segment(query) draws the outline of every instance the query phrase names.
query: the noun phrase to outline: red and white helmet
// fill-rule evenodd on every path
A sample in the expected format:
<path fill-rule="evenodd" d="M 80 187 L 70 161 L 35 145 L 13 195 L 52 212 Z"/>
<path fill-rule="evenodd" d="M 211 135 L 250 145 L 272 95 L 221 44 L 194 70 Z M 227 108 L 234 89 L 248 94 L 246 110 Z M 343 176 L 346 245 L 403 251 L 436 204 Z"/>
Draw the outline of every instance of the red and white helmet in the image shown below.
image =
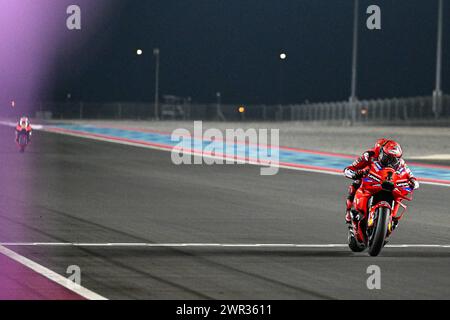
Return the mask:
<path fill-rule="evenodd" d="M 377 140 L 373 149 L 373 152 L 374 150 L 376 156 L 378 156 L 382 147 L 386 144 L 389 140 L 385 138 L 381 138 Z"/>
<path fill-rule="evenodd" d="M 397 166 L 399 162 L 402 157 L 402 149 L 400 145 L 396 142 L 392 140 L 389 140 L 381 147 L 380 152 L 378 159 L 383 166 L 389 166 L 393 167 Z"/>
<path fill-rule="evenodd" d="M 28 117 L 24 117 L 26 116 L 22 117 L 21 117 L 19 121 L 19 123 L 20 127 L 25 128 L 27 128 L 28 127 L 30 123 Z"/>

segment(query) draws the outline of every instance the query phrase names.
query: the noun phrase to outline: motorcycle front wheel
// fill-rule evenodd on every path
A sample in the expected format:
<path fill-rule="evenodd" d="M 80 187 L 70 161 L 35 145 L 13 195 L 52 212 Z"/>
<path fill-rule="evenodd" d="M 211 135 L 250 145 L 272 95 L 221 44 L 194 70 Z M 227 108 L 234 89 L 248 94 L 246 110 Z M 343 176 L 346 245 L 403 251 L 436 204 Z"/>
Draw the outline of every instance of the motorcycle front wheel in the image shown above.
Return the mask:
<path fill-rule="evenodd" d="M 28 141 L 27 137 L 23 134 L 22 133 L 19 137 L 18 141 L 20 149 L 19 147 L 20 154 L 21 152 L 22 154 L 25 150 L 26 146 L 28 142 Z"/>
<path fill-rule="evenodd" d="M 374 230 L 372 230 L 372 235 L 369 240 L 369 256 L 377 256 L 381 251 L 384 245 L 386 236 L 388 231 L 388 226 L 390 221 L 390 217 L 391 213 L 389 208 L 383 207 L 377 208 L 377 219 L 375 227 L 374 225 Z"/>

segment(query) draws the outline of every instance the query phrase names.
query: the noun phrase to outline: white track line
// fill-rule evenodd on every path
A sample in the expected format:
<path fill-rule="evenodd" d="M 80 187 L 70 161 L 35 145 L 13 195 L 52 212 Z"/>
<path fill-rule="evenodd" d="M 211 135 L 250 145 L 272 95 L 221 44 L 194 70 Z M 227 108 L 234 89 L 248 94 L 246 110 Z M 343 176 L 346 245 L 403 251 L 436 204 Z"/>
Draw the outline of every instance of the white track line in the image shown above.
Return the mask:
<path fill-rule="evenodd" d="M 90 300 L 107 300 L 106 298 L 80 285 L 75 284 L 68 279 L 45 267 L 5 247 L 0 244 L 0 253 L 21 264 L 27 267 L 37 273 L 56 283 L 80 296 Z M 16 123 L 5 121 L 0 121 L 0 125 L 15 127 Z M 37 130 L 42 130 L 44 126 L 38 125 L 34 125 L 33 128 Z"/>
<path fill-rule="evenodd" d="M 450 154 L 431 154 L 433 155 L 422 156 L 412 157 L 411 160 L 450 160 Z"/>
<path fill-rule="evenodd" d="M 0 244 L 0 253 L 21 264 L 27 267 L 37 273 L 56 283 L 80 296 L 90 300 L 108 300 L 104 297 L 99 295 L 80 285 L 75 284 L 70 280 L 39 264 L 7 248 Z"/>
<path fill-rule="evenodd" d="M 248 243 L 170 243 L 94 243 L 72 242 L 2 242 L 0 246 L 11 246 L 9 247 L 20 246 L 65 247 L 170 247 L 183 247 L 187 248 L 216 247 L 239 248 L 332 248 L 347 247 L 349 244 L 305 244 L 283 243 L 254 243 L 256 244 Z M 450 244 L 394 244 L 385 246 L 392 248 L 450 248 Z"/>
<path fill-rule="evenodd" d="M 8 121 L 0 120 L 0 125 L 2 125 L 10 127 L 16 127 L 17 123 L 16 122 L 12 122 Z M 33 129 L 38 130 L 42 130 L 43 128 L 43 126 L 42 125 L 34 124 L 32 125 Z"/>

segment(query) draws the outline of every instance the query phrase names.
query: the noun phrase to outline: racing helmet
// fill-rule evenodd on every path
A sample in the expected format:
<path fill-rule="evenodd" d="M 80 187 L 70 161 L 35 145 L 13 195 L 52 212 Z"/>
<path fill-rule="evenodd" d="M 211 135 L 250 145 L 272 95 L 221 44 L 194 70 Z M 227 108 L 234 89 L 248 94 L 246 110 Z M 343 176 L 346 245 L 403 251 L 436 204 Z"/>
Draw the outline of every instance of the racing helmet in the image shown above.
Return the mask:
<path fill-rule="evenodd" d="M 27 128 L 28 127 L 30 122 L 29 121 L 28 117 L 27 117 L 24 116 L 20 118 L 19 123 L 20 127 L 25 128 Z"/>
<path fill-rule="evenodd" d="M 375 144 L 374 149 L 379 149 L 385 144 L 387 144 L 385 143 L 389 141 L 389 140 L 385 138 L 381 138 L 377 140 Z"/>
<path fill-rule="evenodd" d="M 380 152 L 378 159 L 383 166 L 388 166 L 393 167 L 397 166 L 399 162 L 402 157 L 402 150 L 400 144 L 392 140 L 388 141 L 381 147 Z"/>

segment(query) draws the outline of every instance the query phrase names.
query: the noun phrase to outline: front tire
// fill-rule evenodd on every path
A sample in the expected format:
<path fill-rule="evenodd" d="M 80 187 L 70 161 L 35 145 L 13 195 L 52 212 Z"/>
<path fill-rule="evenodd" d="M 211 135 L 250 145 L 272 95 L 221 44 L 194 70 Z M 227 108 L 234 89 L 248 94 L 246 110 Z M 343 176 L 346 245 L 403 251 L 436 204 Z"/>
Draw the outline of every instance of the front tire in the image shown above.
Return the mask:
<path fill-rule="evenodd" d="M 385 207 L 381 207 L 377 209 L 377 223 L 375 227 L 374 233 L 370 241 L 369 246 L 369 256 L 377 256 L 381 251 L 384 245 L 388 229 L 388 225 L 390 221 L 391 210 Z"/>
<path fill-rule="evenodd" d="M 24 152 L 26 147 L 28 143 L 28 137 L 23 134 L 22 134 L 19 136 L 18 143 L 20 147 L 20 153 L 22 153 Z"/>

